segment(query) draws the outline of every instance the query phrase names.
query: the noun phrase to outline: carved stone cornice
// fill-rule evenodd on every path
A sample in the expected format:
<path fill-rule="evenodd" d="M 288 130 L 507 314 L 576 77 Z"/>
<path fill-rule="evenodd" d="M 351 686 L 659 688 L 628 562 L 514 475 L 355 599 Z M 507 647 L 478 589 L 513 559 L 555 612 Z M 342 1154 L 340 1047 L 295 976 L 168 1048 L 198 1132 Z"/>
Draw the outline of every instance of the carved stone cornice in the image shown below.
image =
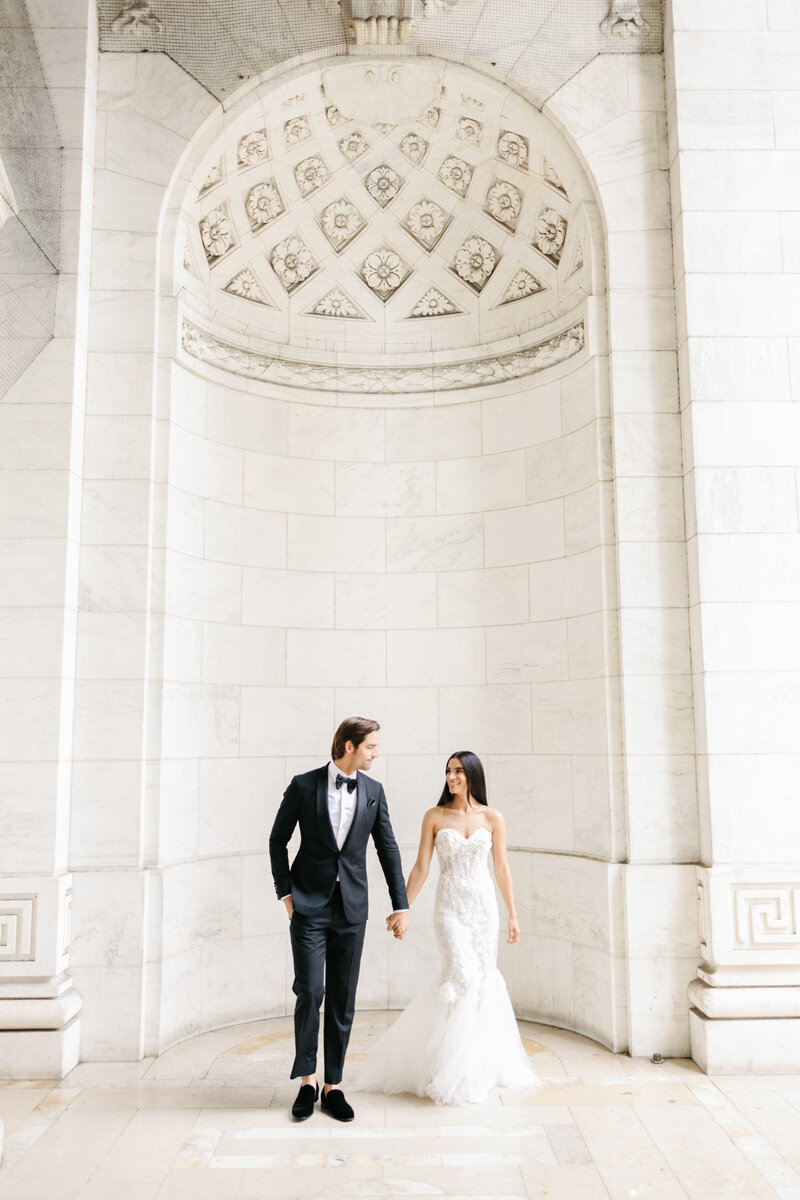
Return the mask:
<path fill-rule="evenodd" d="M 560 333 L 528 347 L 454 362 L 429 362 L 416 365 L 377 367 L 293 360 L 242 348 L 226 342 L 184 318 L 182 323 L 181 344 L 185 353 L 197 360 L 235 375 L 268 383 L 319 391 L 370 394 L 407 394 L 425 392 L 442 392 L 495 384 L 525 377 L 559 364 L 576 355 L 584 347 L 585 333 L 582 319 Z"/>

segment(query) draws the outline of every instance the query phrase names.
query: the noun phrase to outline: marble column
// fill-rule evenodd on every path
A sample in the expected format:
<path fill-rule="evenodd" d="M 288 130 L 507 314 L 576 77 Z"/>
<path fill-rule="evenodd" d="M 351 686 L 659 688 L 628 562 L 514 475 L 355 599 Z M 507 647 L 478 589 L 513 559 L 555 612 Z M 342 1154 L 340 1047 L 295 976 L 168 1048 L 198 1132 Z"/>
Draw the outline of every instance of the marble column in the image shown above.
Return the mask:
<path fill-rule="evenodd" d="M 89 282 L 90 221 L 93 148 L 97 49 L 96 10 L 88 1 L 56 10 L 44 0 L 5 9 L 3 39 L 11 57 L 31 63 L 31 88 L 46 86 L 59 136 L 40 178 L 41 195 L 58 195 L 50 209 L 36 214 L 42 229 L 51 233 L 50 262 L 58 270 L 53 336 L 4 396 L 0 418 L 0 440 L 6 448 L 2 463 L 2 613 L 3 677 L 0 692 L 3 710 L 0 753 L 5 819 L 0 857 L 0 1076 L 7 1078 L 59 1078 L 78 1062 L 81 1000 L 69 975 L 71 880 L 69 872 L 69 822 L 81 494 L 86 367 L 86 312 Z M 9 152 L 23 177 L 18 152 Z"/>
<path fill-rule="evenodd" d="M 668 14 L 666 57 L 684 460 L 702 865 L 697 869 L 702 963 L 690 987 L 692 1056 L 709 1073 L 800 1071 L 800 888 L 797 731 L 800 723 L 800 531 L 798 523 L 797 466 L 800 461 L 800 380 L 797 333 L 800 308 L 797 195 L 800 140 L 794 67 L 800 47 L 800 14 L 794 5 L 738 3 L 734 23 L 728 7 L 673 0 Z"/>

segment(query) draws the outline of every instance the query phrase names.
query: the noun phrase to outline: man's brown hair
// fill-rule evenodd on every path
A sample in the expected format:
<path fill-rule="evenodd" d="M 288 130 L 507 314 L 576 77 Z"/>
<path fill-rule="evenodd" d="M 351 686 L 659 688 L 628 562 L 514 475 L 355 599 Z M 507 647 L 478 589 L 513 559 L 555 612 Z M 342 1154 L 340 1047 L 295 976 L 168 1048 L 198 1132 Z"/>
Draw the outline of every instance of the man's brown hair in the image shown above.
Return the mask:
<path fill-rule="evenodd" d="M 357 717 L 350 717 L 342 721 L 334 735 L 331 752 L 332 760 L 336 761 L 345 755 L 345 743 L 351 741 L 356 749 L 369 734 L 380 729 L 379 722 L 367 718 Z"/>

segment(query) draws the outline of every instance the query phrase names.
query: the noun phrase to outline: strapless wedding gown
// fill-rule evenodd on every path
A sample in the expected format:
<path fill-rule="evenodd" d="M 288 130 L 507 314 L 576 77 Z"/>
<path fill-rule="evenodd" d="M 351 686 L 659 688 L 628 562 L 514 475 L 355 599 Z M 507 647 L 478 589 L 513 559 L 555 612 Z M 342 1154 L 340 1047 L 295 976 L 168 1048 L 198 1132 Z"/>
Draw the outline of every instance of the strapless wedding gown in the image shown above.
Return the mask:
<path fill-rule="evenodd" d="M 505 983 L 497 967 L 499 915 L 494 886 L 488 863 L 492 840 L 490 831 L 481 827 L 467 839 L 455 829 L 445 828 L 436 833 L 435 844 L 440 870 L 434 906 L 434 928 L 442 959 L 441 976 L 420 991 L 368 1055 L 366 1065 L 352 1090 L 389 1093 L 408 1092 L 429 1097 L 439 1104 L 461 1104 L 479 1101 L 495 1086 L 531 1088 L 539 1083 L 524 1051 Z"/>

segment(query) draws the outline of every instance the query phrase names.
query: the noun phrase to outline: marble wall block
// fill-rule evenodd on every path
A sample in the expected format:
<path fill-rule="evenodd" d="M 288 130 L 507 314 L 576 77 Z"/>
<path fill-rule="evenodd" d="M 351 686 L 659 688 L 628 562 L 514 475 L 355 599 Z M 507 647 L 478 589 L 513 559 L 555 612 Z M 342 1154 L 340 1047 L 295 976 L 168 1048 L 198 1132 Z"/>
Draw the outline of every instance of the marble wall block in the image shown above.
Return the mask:
<path fill-rule="evenodd" d="M 557 500 L 504 509 L 484 513 L 485 562 L 487 567 L 508 566 L 557 558 L 565 553 L 564 501 Z"/>
<path fill-rule="evenodd" d="M 331 687 L 305 687 L 277 688 L 248 686 L 241 689 L 239 746 L 242 754 L 248 756 L 318 755 L 323 747 L 327 748 L 334 728 L 334 693 Z"/>
<path fill-rule="evenodd" d="M 245 452 L 244 461 L 244 503 L 249 507 L 293 514 L 331 514 L 334 510 L 334 464 L 330 462 L 321 463 L 312 459 L 284 458 L 280 456 Z"/>
<path fill-rule="evenodd" d="M 197 379 L 185 383 L 188 404 L 205 414 L 205 435 L 211 442 L 267 454 L 279 455 L 289 453 L 289 406 L 286 402 L 248 394 L 210 383 L 203 407 L 197 406 Z M 292 457 L 307 457 L 292 450 Z"/>
<path fill-rule="evenodd" d="M 412 409 L 388 410 L 385 415 L 386 425 L 386 457 L 389 462 L 406 462 L 412 459 L 419 461 L 441 461 L 449 459 L 461 459 L 478 455 L 482 452 L 482 404 L 474 403 Z"/>
<path fill-rule="evenodd" d="M 527 569 L 521 566 L 473 571 L 453 571 L 440 574 L 438 578 L 438 601 L 439 621 L 442 626 L 485 626 L 491 624 L 510 624 L 527 620 L 529 607 Z"/>
<path fill-rule="evenodd" d="M 221 756 L 237 753 L 240 739 L 239 687 L 211 684 L 190 684 L 165 682 L 163 690 L 163 725 L 162 740 L 163 750 L 169 757 L 194 758 L 204 755 Z"/>
<path fill-rule="evenodd" d="M 504 451 L 514 451 L 520 447 L 550 441 L 561 435 L 561 383 L 555 382 L 515 394 L 484 401 L 482 405 L 482 432 L 483 454 L 491 454 Z"/>
<path fill-rule="evenodd" d="M 334 575 L 322 573 L 245 568 L 242 573 L 241 620 L 246 625 L 272 626 L 279 628 L 332 628 L 335 620 L 334 595 Z"/>
<path fill-rule="evenodd" d="M 308 571 L 340 571 L 344 569 L 367 572 L 383 570 L 385 562 L 385 524 L 378 517 L 318 517 L 290 515 L 288 523 L 288 565 L 291 570 Z"/>
<path fill-rule="evenodd" d="M 604 754 L 608 745 L 608 726 L 609 718 L 605 684 L 603 679 L 559 681 L 532 684 L 533 736 L 533 748 L 536 753 L 551 754 Z"/>
<path fill-rule="evenodd" d="M 517 683 L 566 679 L 568 674 L 567 621 L 543 621 L 524 625 L 494 626 L 486 630 L 486 679 L 490 684 Z"/>
<path fill-rule="evenodd" d="M 286 682 L 291 687 L 335 686 L 341 679 L 347 679 L 351 686 L 383 686 L 386 682 L 386 635 L 383 631 L 316 630 L 290 630 L 287 634 L 286 661 Z"/>
<path fill-rule="evenodd" d="M 479 747 L 479 757 L 486 742 L 498 753 L 527 754 L 531 749 L 531 704 L 530 689 L 523 683 L 476 687 L 463 686 L 455 687 L 439 686 L 440 749 L 446 754 L 452 752 L 450 748 L 457 744 Z"/>
<path fill-rule="evenodd" d="M 328 746 L 330 733 L 342 719 L 355 713 L 368 714 L 381 724 L 381 755 L 397 755 L 401 754 L 430 755 L 451 753 L 450 749 L 442 750 L 439 735 L 439 710 L 437 689 L 425 687 L 354 688 L 338 686 L 336 690 L 333 719 L 326 739 L 318 739 L 317 746 Z"/>
<path fill-rule="evenodd" d="M 437 507 L 435 466 L 429 463 L 366 464 L 360 463 L 337 463 L 335 475 L 335 506 L 337 515 L 354 517 L 434 515 Z"/>
<path fill-rule="evenodd" d="M 527 467 L 527 502 L 534 503 L 554 499 L 577 490 L 602 477 L 598 462 L 598 435 L 596 427 L 592 424 L 573 433 L 549 442 L 531 447 L 526 451 Z"/>
<path fill-rule="evenodd" d="M 386 633 L 386 682 L 391 686 L 436 686 L 446 679 L 448 686 L 482 685 L 487 681 L 487 637 L 492 631 L 479 628 L 395 630 Z"/>
<path fill-rule="evenodd" d="M 365 410 L 323 406 L 303 403 L 289 405 L 288 452 L 292 458 L 316 459 L 346 463 L 380 463 L 386 461 L 386 414 L 380 409 Z M 410 446 L 407 452 L 393 458 L 402 462 L 412 462 L 417 456 Z"/>
<path fill-rule="evenodd" d="M 452 571 L 473 569 L 484 565 L 484 519 L 480 512 L 460 515 L 423 518 L 393 518 L 386 521 L 386 566 L 388 571 Z"/>
<path fill-rule="evenodd" d="M 286 566 L 286 516 L 281 513 L 274 513 L 244 508 L 238 505 L 221 504 L 208 500 L 205 505 L 203 555 L 212 560 L 266 568 L 280 568 Z"/>
<path fill-rule="evenodd" d="M 525 457 L 521 451 L 513 451 L 503 454 L 486 454 L 480 458 L 446 461 L 438 464 L 436 475 L 436 512 L 443 514 L 482 512 L 511 507 L 525 502 Z"/>
<path fill-rule="evenodd" d="M 281 629 L 204 623 L 202 627 L 202 679 L 204 683 L 239 685 L 280 685 L 287 682 L 287 632 Z M 292 654 L 295 631 L 289 631 L 289 684 L 302 682 L 292 677 L 297 670 Z M 328 636 L 323 633 L 315 636 Z"/>
<path fill-rule="evenodd" d="M 408 631 L 434 628 L 437 623 L 437 579 L 434 573 L 415 573 L 388 572 L 381 574 L 336 574 L 334 591 L 335 621 L 337 629 Z M 420 660 L 415 663 L 408 662 L 409 669 L 425 669 L 425 663 Z"/>
<path fill-rule="evenodd" d="M 568 755 L 553 755 L 491 754 L 484 759 L 490 804 L 500 809 L 506 821 L 508 845 L 522 849 L 570 853 L 573 848 L 573 806 L 571 761 Z"/>

